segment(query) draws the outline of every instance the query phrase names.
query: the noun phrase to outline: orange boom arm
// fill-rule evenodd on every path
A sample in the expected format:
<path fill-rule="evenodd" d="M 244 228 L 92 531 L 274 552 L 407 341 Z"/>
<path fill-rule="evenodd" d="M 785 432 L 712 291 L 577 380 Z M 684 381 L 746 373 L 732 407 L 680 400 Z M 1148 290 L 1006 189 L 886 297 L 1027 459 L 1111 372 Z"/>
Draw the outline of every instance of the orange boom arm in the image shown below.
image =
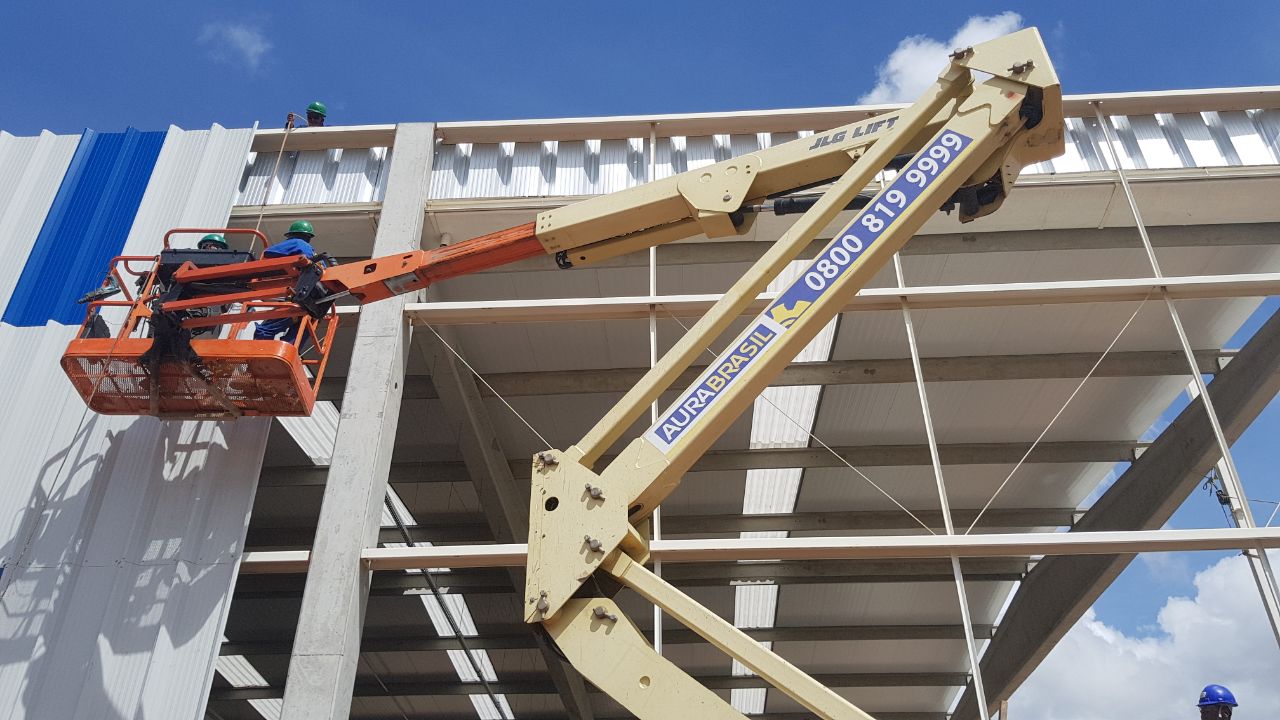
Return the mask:
<path fill-rule="evenodd" d="M 363 304 L 422 289 L 441 280 L 471 274 L 547 253 L 537 238 L 533 222 L 428 251 L 421 250 L 332 267 L 325 270 L 319 281 L 330 294 L 348 293 Z"/>

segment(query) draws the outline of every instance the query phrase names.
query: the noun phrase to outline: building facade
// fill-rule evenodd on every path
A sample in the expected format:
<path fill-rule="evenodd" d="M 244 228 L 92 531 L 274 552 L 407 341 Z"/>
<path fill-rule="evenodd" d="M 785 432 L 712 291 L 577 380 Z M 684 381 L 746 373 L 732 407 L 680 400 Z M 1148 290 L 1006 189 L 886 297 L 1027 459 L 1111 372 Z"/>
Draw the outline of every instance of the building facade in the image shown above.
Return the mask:
<path fill-rule="evenodd" d="M 0 138 L 0 247 L 13 262 L 0 269 L 0 374 L 13 391 L 1 436 L 9 459 L 0 550 L 0 712 L 11 717 L 627 718 L 520 623 L 519 573 L 502 569 L 370 570 L 369 548 L 524 542 L 531 454 L 572 445 L 793 220 L 762 212 L 746 234 L 725 242 L 697 238 L 595 265 L 561 270 L 548 256 L 437 285 L 418 296 L 343 310 L 339 340 L 312 418 L 197 423 L 87 414 L 56 363 L 82 316 L 74 300 L 98 282 L 111 256 L 155 253 L 169 227 L 261 227 L 273 238 L 300 217 L 316 225 L 316 247 L 344 261 L 435 247 L 530 221 L 542 210 L 711 164 L 892 109 L 857 107 L 751 113 L 353 127 L 102 133 Z M 1241 349 L 1227 344 L 1280 282 L 1276 193 L 1280 186 L 1280 88 L 1067 97 L 1067 154 L 1027 170 L 1000 211 L 967 225 L 940 213 L 724 436 L 663 506 L 655 536 L 664 540 L 919 535 L 943 530 L 942 487 L 955 528 L 981 533 L 1158 529 L 1223 456 L 1215 431 L 1237 438 L 1280 388 L 1280 320 L 1270 317 Z M 977 718 L 968 636 L 990 700 L 1006 699 L 1132 557 L 1027 555 L 941 558 L 664 563 L 663 577 L 880 719 Z M 752 717 L 802 718 L 801 707 L 628 592 L 617 599 L 669 658 Z M 1179 403 L 1194 386 L 1191 362 L 1210 382 L 1216 428 L 1201 402 Z"/>

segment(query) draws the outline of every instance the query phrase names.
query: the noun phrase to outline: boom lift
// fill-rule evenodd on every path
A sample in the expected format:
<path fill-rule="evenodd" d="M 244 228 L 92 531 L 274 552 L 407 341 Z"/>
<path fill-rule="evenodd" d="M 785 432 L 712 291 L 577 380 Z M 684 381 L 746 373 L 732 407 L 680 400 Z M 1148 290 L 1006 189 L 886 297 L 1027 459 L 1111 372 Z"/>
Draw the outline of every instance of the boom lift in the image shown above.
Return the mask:
<path fill-rule="evenodd" d="M 619 584 L 631 588 L 823 719 L 870 717 L 647 570 L 649 516 L 719 435 L 937 210 L 957 208 L 963 223 L 998 209 L 1024 166 L 1064 152 L 1061 88 L 1037 30 L 1028 29 L 953 53 L 949 66 L 915 104 L 897 111 L 671 177 L 541 213 L 534 222 L 432 251 L 417 251 L 333 267 L 301 258 L 252 260 L 165 249 L 158 258 L 117 258 L 108 286 L 125 286 L 119 267 L 142 277 L 138 295 L 122 302 L 131 312 L 119 336 L 73 340 L 62 363 L 84 399 L 98 412 L 163 415 L 308 414 L 336 322 L 334 302 L 346 296 L 364 304 L 423 288 L 435 282 L 547 253 L 564 269 L 698 234 L 717 239 L 743 232 L 753 218 L 753 203 L 834 180 L 817 200 L 577 445 L 534 456 L 524 620 L 542 625 L 573 665 L 588 679 L 643 720 L 689 717 L 742 720 L 745 716 L 654 651 L 610 597 Z M 695 359 L 821 231 L 889 166 L 898 172 L 695 381 L 607 466 L 599 467 L 606 452 Z M 297 317 L 306 325 L 295 344 L 195 336 L 201 328 L 229 326 L 234 337 L 248 321 L 270 317 Z M 303 370 L 307 333 L 317 345 L 311 374 Z M 109 301 L 91 301 L 85 334 Z M 154 264 L 148 271 L 129 270 L 144 261 Z"/>

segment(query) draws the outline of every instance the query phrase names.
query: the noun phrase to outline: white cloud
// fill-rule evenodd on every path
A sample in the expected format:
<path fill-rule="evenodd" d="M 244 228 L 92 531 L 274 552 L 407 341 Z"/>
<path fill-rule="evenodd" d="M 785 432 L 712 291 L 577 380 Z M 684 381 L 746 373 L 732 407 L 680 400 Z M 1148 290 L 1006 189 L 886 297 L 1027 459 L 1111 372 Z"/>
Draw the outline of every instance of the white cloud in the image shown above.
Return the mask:
<path fill-rule="evenodd" d="M 1234 555 L 1195 575 L 1196 598 L 1170 597 L 1160 612 L 1151 637 L 1131 636 L 1100 621 L 1091 608 L 1009 702 L 1011 716 L 1028 720 L 1165 720 L 1197 717 L 1194 707 L 1200 688 L 1209 683 L 1221 683 L 1232 690 L 1241 704 L 1234 716 L 1235 720 L 1259 720 L 1276 717 L 1280 704 L 1280 657 L 1246 560 Z M 1280 562 L 1280 553 L 1272 553 L 1273 563 Z"/>
<path fill-rule="evenodd" d="M 200 43 L 209 47 L 211 55 L 215 60 L 234 65 L 242 65 L 250 70 L 257 70 L 264 56 L 273 46 L 260 29 L 244 23 L 220 22 L 211 22 L 204 26 L 198 39 Z"/>
<path fill-rule="evenodd" d="M 878 69 L 878 79 L 875 87 L 859 99 L 860 103 L 912 102 L 933 82 L 949 61 L 948 55 L 956 49 L 963 48 L 1013 32 L 1022 27 L 1022 17 L 1014 12 L 1008 11 L 992 16 L 976 16 L 969 18 L 959 30 L 945 43 L 922 35 L 918 35 L 905 38 Z"/>

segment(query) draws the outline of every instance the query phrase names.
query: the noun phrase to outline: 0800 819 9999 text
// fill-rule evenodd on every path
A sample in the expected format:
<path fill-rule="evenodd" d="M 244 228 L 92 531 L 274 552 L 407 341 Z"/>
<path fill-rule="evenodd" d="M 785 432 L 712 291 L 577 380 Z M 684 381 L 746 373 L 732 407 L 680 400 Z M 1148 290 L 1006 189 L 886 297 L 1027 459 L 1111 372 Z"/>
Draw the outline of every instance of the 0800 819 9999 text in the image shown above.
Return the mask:
<path fill-rule="evenodd" d="M 696 424 L 745 370 L 767 353 L 776 340 L 849 271 L 859 259 L 963 152 L 972 142 L 971 138 L 948 129 L 923 148 L 886 188 L 812 261 L 803 274 L 776 298 L 759 318 L 699 377 L 698 381 L 661 415 L 656 423 L 645 433 L 645 437 L 665 454 Z"/>

